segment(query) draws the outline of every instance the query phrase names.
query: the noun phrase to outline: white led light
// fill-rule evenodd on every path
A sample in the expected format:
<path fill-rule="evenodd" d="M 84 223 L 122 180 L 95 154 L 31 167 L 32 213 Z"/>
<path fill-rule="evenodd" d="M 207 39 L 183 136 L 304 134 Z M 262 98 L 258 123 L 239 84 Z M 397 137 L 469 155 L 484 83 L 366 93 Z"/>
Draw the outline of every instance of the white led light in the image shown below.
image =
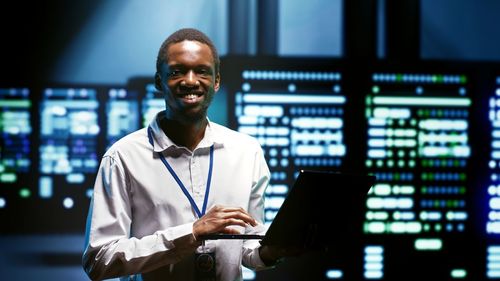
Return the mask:
<path fill-rule="evenodd" d="M 69 209 L 73 207 L 74 206 L 74 202 L 72 198 L 67 197 L 67 199 L 66 197 L 63 201 L 63 206 L 67 209 Z"/>

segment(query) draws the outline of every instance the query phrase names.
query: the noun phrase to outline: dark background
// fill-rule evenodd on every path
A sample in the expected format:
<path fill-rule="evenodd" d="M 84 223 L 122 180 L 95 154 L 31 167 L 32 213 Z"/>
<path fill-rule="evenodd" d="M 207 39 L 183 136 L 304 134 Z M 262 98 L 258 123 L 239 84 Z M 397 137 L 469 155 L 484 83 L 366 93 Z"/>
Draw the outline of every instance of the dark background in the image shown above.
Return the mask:
<path fill-rule="evenodd" d="M 132 77 L 152 77 L 157 48 L 167 35 L 178 28 L 187 27 L 199 28 L 213 38 L 223 57 L 236 55 L 253 57 L 257 59 L 267 56 L 341 60 L 354 73 L 356 69 L 369 69 L 377 65 L 407 66 L 413 70 L 416 65 L 425 65 L 425 70 L 432 71 L 444 64 L 471 72 L 482 81 L 492 81 L 500 72 L 500 38 L 499 34 L 500 2 L 492 0 L 472 1 L 463 0 L 359 1 L 330 1 L 326 0 L 306 1 L 207 1 L 196 0 L 184 1 L 69 1 L 55 0 L 36 4 L 20 1 L 1 3 L 0 32 L 1 39 L 0 58 L 0 87 L 29 87 L 37 89 L 56 84 L 75 85 L 126 85 Z M 59 221 L 44 224 L 43 220 L 28 221 L 35 206 L 31 210 L 8 217 L 9 225 L 18 225 L 19 229 L 4 229 L 0 235 L 0 268 L 7 280 L 87 280 L 79 264 L 84 241 L 82 231 L 64 231 L 65 227 L 57 228 L 57 224 L 65 224 L 64 218 Z M 227 125 L 227 96 L 221 95 L 215 102 L 214 120 Z M 474 89 L 481 94 L 482 106 L 491 86 L 476 83 Z M 35 104 L 41 98 L 35 93 L 32 97 Z M 38 225 L 37 231 L 31 231 L 30 223 Z M 481 112 L 486 107 L 475 107 L 473 112 Z M 80 216 L 82 223 L 87 212 L 82 212 Z M 481 235 L 474 240 L 482 243 Z M 482 260 L 477 267 L 485 266 Z M 55 210 L 52 216 L 59 216 Z"/>

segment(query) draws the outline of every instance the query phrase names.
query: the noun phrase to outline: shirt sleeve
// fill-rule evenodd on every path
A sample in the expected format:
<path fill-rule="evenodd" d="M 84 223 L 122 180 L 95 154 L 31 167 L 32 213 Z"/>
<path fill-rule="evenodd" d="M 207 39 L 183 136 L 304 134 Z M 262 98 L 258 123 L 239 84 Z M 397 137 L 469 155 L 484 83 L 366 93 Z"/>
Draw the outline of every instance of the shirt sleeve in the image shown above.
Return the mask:
<path fill-rule="evenodd" d="M 264 225 L 264 193 L 270 181 L 270 172 L 263 154 L 260 144 L 258 150 L 257 150 L 254 169 L 252 188 L 248 209 L 249 214 L 258 221 L 258 226 L 251 228 L 247 228 L 246 233 L 253 234 L 265 234 L 267 229 Z M 269 268 L 269 266 L 266 266 L 260 257 L 258 249 L 260 246 L 259 240 L 245 240 L 243 244 L 243 249 L 242 264 L 250 269 L 259 270 Z"/>
<path fill-rule="evenodd" d="M 85 271 L 92 280 L 98 280 L 135 274 L 150 271 L 165 265 L 175 263 L 187 255 L 193 253 L 195 248 L 199 245 L 192 234 L 192 223 L 185 224 L 159 231 L 141 238 L 131 237 L 130 229 L 132 221 L 132 215 L 129 185 L 124 170 L 117 157 L 107 154 L 103 158 L 98 171 L 88 215 L 85 242 L 85 248 L 82 261 Z"/>

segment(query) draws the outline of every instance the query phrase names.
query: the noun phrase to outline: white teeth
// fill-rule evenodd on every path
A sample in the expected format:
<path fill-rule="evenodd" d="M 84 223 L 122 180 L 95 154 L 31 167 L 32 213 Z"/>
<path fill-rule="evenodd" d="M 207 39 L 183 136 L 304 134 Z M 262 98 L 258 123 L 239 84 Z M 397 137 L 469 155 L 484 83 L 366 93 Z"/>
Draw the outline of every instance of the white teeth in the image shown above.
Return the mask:
<path fill-rule="evenodd" d="M 189 94 L 184 97 L 187 99 L 195 99 L 197 96 L 194 94 Z"/>

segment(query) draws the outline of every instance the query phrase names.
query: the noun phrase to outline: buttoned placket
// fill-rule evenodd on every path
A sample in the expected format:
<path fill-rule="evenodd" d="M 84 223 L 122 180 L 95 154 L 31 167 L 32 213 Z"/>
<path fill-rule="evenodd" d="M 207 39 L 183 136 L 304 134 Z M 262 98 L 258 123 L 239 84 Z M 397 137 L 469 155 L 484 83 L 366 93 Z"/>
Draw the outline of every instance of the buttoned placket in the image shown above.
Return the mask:
<path fill-rule="evenodd" d="M 190 161 L 191 179 L 193 195 L 197 203 L 202 204 L 205 194 L 206 184 L 206 180 L 207 174 L 201 170 L 200 162 L 200 155 L 204 155 L 199 151 L 202 149 L 195 149 L 190 156 Z"/>

